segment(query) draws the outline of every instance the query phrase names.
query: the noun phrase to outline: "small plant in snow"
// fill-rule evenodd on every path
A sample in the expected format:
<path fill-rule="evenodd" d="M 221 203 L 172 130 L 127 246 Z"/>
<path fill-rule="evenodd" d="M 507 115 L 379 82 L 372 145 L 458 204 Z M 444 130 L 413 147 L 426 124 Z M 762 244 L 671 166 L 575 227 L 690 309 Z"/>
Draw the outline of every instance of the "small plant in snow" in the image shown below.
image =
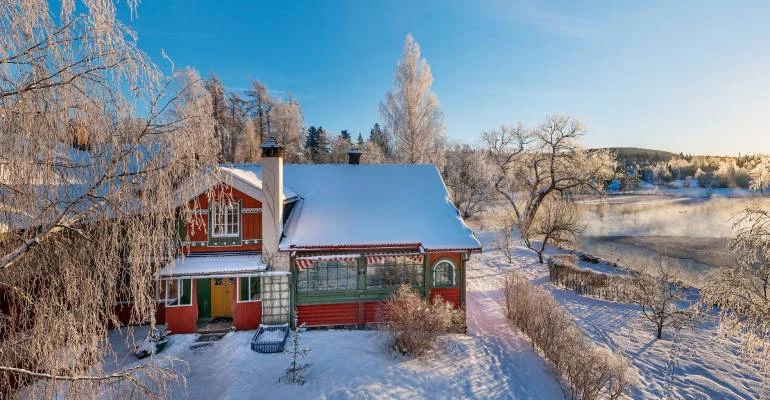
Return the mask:
<path fill-rule="evenodd" d="M 305 347 L 301 347 L 300 341 L 301 335 L 301 329 L 305 327 L 305 324 L 299 325 L 298 320 L 297 312 L 295 309 L 294 316 L 294 329 L 291 348 L 288 352 L 292 354 L 292 362 L 278 382 L 296 384 L 305 384 L 305 377 L 301 374 L 313 364 L 308 363 L 300 364 L 300 359 L 305 357 L 312 349 Z"/>

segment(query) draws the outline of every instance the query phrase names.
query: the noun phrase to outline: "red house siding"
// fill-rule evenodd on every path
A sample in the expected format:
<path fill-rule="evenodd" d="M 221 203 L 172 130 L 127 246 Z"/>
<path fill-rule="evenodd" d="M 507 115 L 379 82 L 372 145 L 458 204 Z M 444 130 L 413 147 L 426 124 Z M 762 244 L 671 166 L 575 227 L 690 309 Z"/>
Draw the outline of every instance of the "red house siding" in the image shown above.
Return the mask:
<path fill-rule="evenodd" d="M 338 325 L 359 324 L 359 307 L 358 303 L 347 303 L 343 304 L 306 305 L 297 307 L 299 324 L 305 323 L 309 326 Z"/>
<path fill-rule="evenodd" d="M 459 308 L 463 306 L 462 301 L 462 287 L 466 284 L 463 280 L 465 271 L 460 271 L 463 267 L 462 262 L 462 257 L 463 253 L 455 252 L 436 252 L 432 253 L 428 253 L 429 270 L 430 276 L 428 276 L 432 285 L 432 275 L 433 267 L 438 260 L 446 259 L 452 262 L 455 266 L 456 286 L 454 287 L 430 288 L 429 295 L 431 301 L 437 296 L 441 296 L 447 301 L 453 304 L 455 308 Z"/>
<path fill-rule="evenodd" d="M 237 330 L 250 330 L 257 329 L 261 321 L 262 301 L 255 301 L 253 302 L 235 302 L 233 305 L 233 311 L 232 315 L 233 319 L 233 324 Z"/>
<path fill-rule="evenodd" d="M 364 304 L 364 323 L 380 322 L 384 316 L 382 314 L 382 306 L 383 302 L 369 302 Z"/>
<path fill-rule="evenodd" d="M 430 288 L 430 300 L 433 301 L 433 299 L 439 296 L 443 298 L 446 301 L 453 304 L 455 308 L 460 308 L 461 304 L 461 292 L 460 288 Z"/>
<path fill-rule="evenodd" d="M 132 304 L 121 304 L 115 306 L 114 311 L 115 314 L 122 325 L 128 325 L 130 321 L 131 313 L 133 306 Z M 165 305 L 162 303 L 156 303 L 155 320 L 156 324 L 165 324 Z"/>
<path fill-rule="evenodd" d="M 262 232 L 262 213 L 245 213 L 241 212 L 241 236 L 242 240 L 261 240 Z M 214 192 L 217 195 L 227 195 L 236 201 L 240 201 L 242 209 L 251 208 L 261 209 L 262 205 L 260 201 L 252 198 L 240 191 L 223 184 L 221 184 L 215 187 Z M 188 223 L 186 226 L 186 236 L 185 241 L 196 242 L 208 242 L 208 223 L 209 219 L 207 215 L 201 215 L 196 218 L 200 218 L 195 225 Z M 261 251 L 261 243 L 249 244 L 229 246 L 190 246 L 189 252 L 194 253 L 201 252 L 224 251 Z M 207 210 L 209 206 L 209 202 L 206 193 L 202 193 L 197 199 L 199 209 Z M 190 201 L 189 206 L 194 207 L 196 202 Z"/>
<path fill-rule="evenodd" d="M 168 328 L 171 333 L 193 333 L 197 331 L 198 310 L 197 301 L 197 291 L 194 284 L 192 284 L 192 301 L 190 306 L 177 306 L 165 307 L 165 318 Z"/>

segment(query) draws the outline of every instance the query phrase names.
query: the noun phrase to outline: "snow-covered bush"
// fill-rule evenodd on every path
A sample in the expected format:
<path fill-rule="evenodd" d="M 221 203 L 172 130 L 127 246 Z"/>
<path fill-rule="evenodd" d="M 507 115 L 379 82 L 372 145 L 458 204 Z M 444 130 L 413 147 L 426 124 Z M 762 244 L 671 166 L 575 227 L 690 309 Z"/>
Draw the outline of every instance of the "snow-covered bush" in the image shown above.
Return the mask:
<path fill-rule="evenodd" d="M 383 327 L 390 334 L 393 348 L 403 354 L 418 356 L 431 349 L 437 337 L 450 331 L 454 322 L 459 321 L 462 311 L 454 309 L 452 305 L 438 296 L 431 302 L 425 299 L 414 289 L 407 285 L 401 285 L 383 305 L 384 322 Z"/>
<path fill-rule="evenodd" d="M 514 325 L 526 335 L 532 343 L 552 365 L 551 371 L 559 383 L 565 398 L 573 400 L 590 400 L 602 398 L 618 399 L 627 391 L 631 384 L 629 376 L 629 362 L 622 357 L 598 348 L 584 337 L 583 333 L 579 330 L 552 296 L 544 290 L 535 286 L 514 271 L 507 276 L 504 289 L 507 315 Z"/>

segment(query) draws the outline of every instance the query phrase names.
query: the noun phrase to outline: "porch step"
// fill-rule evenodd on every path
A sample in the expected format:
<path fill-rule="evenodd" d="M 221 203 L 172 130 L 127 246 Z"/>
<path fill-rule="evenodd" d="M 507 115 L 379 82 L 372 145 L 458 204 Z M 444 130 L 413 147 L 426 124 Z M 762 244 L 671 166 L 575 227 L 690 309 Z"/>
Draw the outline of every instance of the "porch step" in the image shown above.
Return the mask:
<path fill-rule="evenodd" d="M 217 341 L 221 340 L 226 334 L 226 332 L 222 333 L 209 333 L 201 334 L 189 348 L 193 350 L 211 346 Z"/>

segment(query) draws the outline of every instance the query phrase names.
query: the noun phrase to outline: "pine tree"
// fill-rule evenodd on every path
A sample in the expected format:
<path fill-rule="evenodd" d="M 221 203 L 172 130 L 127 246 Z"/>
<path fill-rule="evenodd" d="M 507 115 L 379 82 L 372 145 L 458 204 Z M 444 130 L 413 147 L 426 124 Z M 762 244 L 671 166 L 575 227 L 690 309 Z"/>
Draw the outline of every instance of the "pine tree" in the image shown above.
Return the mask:
<path fill-rule="evenodd" d="M 360 132 L 358 135 L 357 144 L 359 147 L 359 149 L 363 148 L 364 144 L 364 140 L 362 135 Z"/>
<path fill-rule="evenodd" d="M 317 152 L 318 142 L 318 129 L 313 126 L 310 126 L 307 131 L 306 139 L 305 144 L 305 148 L 308 153 L 312 161 L 313 155 Z"/>
<path fill-rule="evenodd" d="M 350 134 L 347 130 L 342 130 L 340 134 L 341 138 L 348 141 L 350 143 L 352 142 L 352 138 Z"/>
<path fill-rule="evenodd" d="M 370 141 L 379 146 L 382 152 L 386 156 L 390 156 L 390 140 L 386 132 L 383 131 L 378 123 L 375 123 L 374 127 L 370 131 L 369 141 Z"/>
<path fill-rule="evenodd" d="M 327 131 L 326 132 L 323 128 L 319 126 L 317 130 L 317 134 L 318 142 L 317 141 L 316 151 L 312 160 L 315 163 L 324 163 L 328 161 L 331 150 L 331 140 Z"/>
<path fill-rule="evenodd" d="M 301 331 L 305 326 L 304 322 L 302 325 L 298 324 L 298 313 L 296 309 L 294 311 L 294 327 L 291 349 L 287 351 L 292 355 L 292 362 L 286 370 L 283 376 L 279 378 L 279 382 L 304 385 L 305 379 L 302 373 L 313 364 L 308 363 L 300 364 L 300 358 L 304 358 L 312 349 L 300 346 Z"/>

